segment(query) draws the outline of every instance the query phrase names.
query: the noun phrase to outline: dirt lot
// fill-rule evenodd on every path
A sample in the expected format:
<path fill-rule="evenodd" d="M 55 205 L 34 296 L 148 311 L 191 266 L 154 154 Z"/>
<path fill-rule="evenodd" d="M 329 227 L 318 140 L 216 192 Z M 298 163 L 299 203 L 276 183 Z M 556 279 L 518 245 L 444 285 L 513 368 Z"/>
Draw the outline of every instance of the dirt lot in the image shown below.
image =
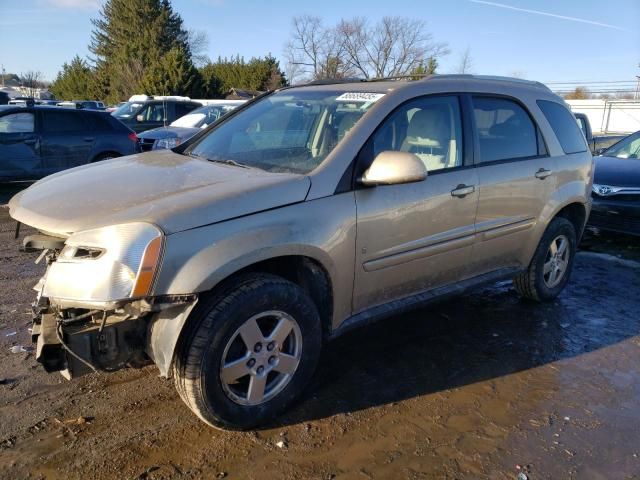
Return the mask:
<path fill-rule="evenodd" d="M 591 251 L 578 254 L 572 283 L 554 304 L 536 305 L 518 300 L 509 281 L 407 316 L 391 318 L 370 328 L 351 333 L 330 344 L 317 377 L 305 396 L 281 422 L 259 431 L 246 433 L 217 431 L 202 424 L 179 400 L 171 381 L 159 378 L 155 367 L 87 376 L 72 382 L 45 373 L 34 360 L 32 352 L 12 353 L 10 347 L 29 344 L 31 288 L 43 269 L 33 264 L 34 255 L 18 252 L 6 208 L 0 208 L 0 478 L 161 479 L 172 478 L 285 479 L 429 479 L 433 478 L 514 479 L 522 471 L 531 479 L 607 479 L 640 478 L 640 287 L 639 240 L 630 238 L 597 237 L 590 239 Z"/>

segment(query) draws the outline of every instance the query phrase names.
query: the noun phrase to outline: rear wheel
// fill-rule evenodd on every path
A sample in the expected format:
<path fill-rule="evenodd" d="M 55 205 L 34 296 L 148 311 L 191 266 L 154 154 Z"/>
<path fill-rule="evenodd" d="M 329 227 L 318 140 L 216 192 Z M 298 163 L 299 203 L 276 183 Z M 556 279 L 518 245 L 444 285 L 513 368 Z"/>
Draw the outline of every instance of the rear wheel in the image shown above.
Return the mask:
<path fill-rule="evenodd" d="M 557 217 L 550 223 L 541 240 L 527 271 L 521 273 L 514 278 L 514 286 L 517 292 L 523 297 L 538 301 L 550 301 L 557 297 L 569 280 L 576 250 L 576 232 L 572 223 L 565 218 Z"/>
<path fill-rule="evenodd" d="M 185 403 L 203 420 L 212 426 L 239 429 L 250 428 L 276 417 L 299 396 L 314 372 L 321 350 L 321 326 L 317 309 L 306 293 L 298 286 L 280 277 L 262 274 L 252 274 L 240 278 L 226 287 L 223 292 L 203 302 L 191 318 L 176 356 L 174 374 L 177 389 Z"/>

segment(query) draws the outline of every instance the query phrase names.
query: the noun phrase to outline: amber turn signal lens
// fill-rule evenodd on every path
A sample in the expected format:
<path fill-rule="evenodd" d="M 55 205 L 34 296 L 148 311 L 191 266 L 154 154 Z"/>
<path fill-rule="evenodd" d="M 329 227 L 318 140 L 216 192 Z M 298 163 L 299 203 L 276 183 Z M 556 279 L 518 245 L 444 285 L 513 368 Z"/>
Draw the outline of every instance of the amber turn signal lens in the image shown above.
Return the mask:
<path fill-rule="evenodd" d="M 159 260 L 162 247 L 162 237 L 157 237 L 150 242 L 146 247 L 138 274 L 137 279 L 132 292 L 132 297 L 137 297 L 149 295 L 151 289 L 155 273 Z"/>

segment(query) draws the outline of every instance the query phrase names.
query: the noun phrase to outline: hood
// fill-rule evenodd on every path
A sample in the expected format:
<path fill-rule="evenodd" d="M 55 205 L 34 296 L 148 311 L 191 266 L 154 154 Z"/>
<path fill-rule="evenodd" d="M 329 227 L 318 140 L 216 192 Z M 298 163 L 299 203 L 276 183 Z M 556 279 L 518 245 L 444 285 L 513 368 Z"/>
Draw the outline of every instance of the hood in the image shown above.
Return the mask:
<path fill-rule="evenodd" d="M 308 177 L 296 174 L 269 173 L 261 170 L 237 167 L 179 155 L 169 150 L 165 150 L 118 158 L 65 171 L 47 177 L 14 196 L 9 203 L 10 215 L 16 220 L 48 233 L 66 236 L 71 233 L 107 225 L 140 221 L 156 224 L 168 234 L 302 201 L 306 198 L 311 183 Z"/>
<path fill-rule="evenodd" d="M 614 157 L 599 156 L 594 158 L 595 163 L 594 182 L 595 184 L 626 187 L 640 187 L 640 159 L 630 158 L 625 159 Z"/>
<path fill-rule="evenodd" d="M 162 127 L 150 130 L 137 134 L 138 138 L 158 140 L 156 139 L 174 138 L 187 139 L 199 132 L 201 129 L 194 127 L 190 128 L 184 127 L 173 127 L 169 126 L 167 127 Z"/>

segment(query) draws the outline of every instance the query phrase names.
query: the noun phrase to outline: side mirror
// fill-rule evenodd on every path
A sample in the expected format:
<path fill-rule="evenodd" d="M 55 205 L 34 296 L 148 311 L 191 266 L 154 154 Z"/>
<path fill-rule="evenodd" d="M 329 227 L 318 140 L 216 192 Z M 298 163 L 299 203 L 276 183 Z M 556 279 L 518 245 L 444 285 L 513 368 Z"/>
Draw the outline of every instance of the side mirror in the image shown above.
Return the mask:
<path fill-rule="evenodd" d="M 427 170 L 423 162 L 414 154 L 406 152 L 394 151 L 384 151 L 377 155 L 373 162 L 360 179 L 359 183 L 366 186 L 389 185 L 399 184 L 423 181 L 427 178 Z"/>
<path fill-rule="evenodd" d="M 140 123 L 144 122 L 144 115 L 141 114 L 136 116 L 136 121 Z"/>

